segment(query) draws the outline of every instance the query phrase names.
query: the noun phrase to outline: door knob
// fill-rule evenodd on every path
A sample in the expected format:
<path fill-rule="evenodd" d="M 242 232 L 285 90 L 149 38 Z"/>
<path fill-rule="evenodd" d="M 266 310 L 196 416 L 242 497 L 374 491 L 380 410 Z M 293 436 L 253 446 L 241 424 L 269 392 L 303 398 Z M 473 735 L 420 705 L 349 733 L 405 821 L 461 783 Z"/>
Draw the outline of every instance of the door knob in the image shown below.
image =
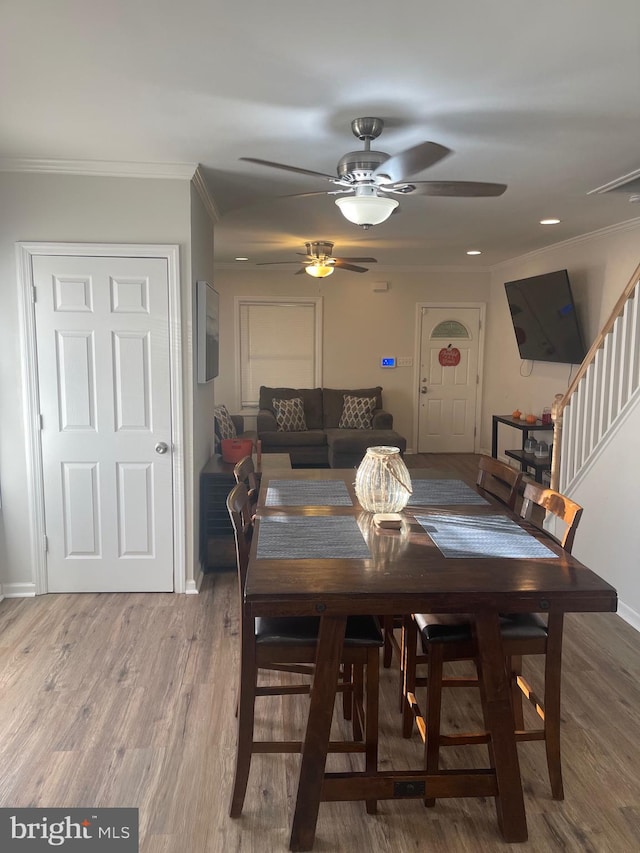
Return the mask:
<path fill-rule="evenodd" d="M 162 455 L 167 453 L 169 448 L 167 443 L 163 442 L 158 442 L 155 446 L 155 450 L 158 454 Z"/>
<path fill-rule="evenodd" d="M 422 386 L 420 390 L 420 393 L 423 394 L 427 394 L 428 392 L 427 386 Z"/>

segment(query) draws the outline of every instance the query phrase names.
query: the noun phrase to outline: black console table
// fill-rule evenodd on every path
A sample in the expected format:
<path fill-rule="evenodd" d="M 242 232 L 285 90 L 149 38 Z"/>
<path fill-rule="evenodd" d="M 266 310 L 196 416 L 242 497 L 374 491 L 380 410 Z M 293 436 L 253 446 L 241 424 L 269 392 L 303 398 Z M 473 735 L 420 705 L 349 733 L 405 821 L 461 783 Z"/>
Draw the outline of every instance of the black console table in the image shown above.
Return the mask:
<path fill-rule="evenodd" d="M 537 457 L 532 453 L 525 452 L 525 445 L 530 432 L 545 431 L 553 431 L 553 423 L 544 423 L 540 420 L 536 420 L 535 423 L 528 423 L 523 419 L 516 419 L 509 415 L 492 415 L 492 456 L 497 459 L 498 447 L 498 425 L 502 424 L 512 427 L 522 432 L 521 449 L 505 450 L 505 454 L 519 462 L 521 471 L 525 472 L 529 469 L 533 469 L 535 480 L 541 483 L 543 472 L 550 470 L 551 462 L 551 443 L 549 449 L 549 454 L 544 457 Z"/>

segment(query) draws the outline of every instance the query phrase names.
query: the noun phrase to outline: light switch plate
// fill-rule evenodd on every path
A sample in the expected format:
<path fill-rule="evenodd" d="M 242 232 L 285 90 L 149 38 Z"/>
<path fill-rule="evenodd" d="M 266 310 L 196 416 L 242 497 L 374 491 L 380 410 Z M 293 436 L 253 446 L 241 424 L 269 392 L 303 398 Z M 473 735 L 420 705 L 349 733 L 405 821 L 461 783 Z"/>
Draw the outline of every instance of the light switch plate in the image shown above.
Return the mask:
<path fill-rule="evenodd" d="M 398 367 L 409 367 L 413 366 L 413 357 L 399 357 L 397 360 Z"/>

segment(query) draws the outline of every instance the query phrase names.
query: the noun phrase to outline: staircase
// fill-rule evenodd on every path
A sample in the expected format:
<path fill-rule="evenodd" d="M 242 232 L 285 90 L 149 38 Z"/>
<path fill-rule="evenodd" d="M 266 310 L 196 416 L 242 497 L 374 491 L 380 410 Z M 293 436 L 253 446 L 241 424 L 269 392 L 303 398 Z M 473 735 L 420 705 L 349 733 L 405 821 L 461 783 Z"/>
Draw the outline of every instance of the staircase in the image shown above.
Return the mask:
<path fill-rule="evenodd" d="M 640 401 L 640 265 L 615 306 L 608 320 L 592 346 L 565 395 L 554 404 L 554 438 L 551 477 L 551 487 L 569 494 L 629 414 Z"/>

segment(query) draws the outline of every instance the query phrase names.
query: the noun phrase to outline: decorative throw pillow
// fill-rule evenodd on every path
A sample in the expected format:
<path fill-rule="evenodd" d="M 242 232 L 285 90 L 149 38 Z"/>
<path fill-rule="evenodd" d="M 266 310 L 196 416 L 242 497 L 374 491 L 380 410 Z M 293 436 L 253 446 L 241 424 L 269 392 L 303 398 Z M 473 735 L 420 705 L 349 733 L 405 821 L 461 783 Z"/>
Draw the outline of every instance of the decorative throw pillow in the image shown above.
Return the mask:
<path fill-rule="evenodd" d="M 338 427 L 342 429 L 372 429 L 372 418 L 376 403 L 376 398 L 359 397 L 348 395 L 344 395 L 344 407 Z"/>
<path fill-rule="evenodd" d="M 236 438 L 237 436 L 235 425 L 225 405 L 219 405 L 214 408 L 214 427 L 216 436 L 219 440 Z"/>
<path fill-rule="evenodd" d="M 277 424 L 277 430 L 286 432 L 301 431 L 306 431 L 307 429 L 303 406 L 303 402 L 301 398 L 286 399 L 280 399 L 274 398 L 272 402 Z"/>

